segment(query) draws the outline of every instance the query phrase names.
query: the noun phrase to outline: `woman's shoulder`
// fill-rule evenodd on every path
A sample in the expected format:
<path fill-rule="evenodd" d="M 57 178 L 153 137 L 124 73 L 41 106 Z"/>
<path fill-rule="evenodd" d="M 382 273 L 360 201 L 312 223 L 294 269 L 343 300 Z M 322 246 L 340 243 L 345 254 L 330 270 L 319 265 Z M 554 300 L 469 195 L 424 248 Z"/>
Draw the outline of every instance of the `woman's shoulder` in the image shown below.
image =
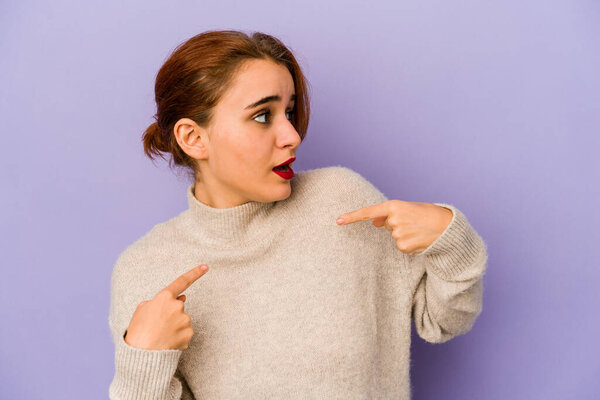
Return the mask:
<path fill-rule="evenodd" d="M 347 167 L 337 165 L 300 172 L 297 176 L 298 179 L 292 189 L 294 193 L 292 201 L 299 205 L 287 208 L 294 210 L 302 210 L 298 218 L 309 218 L 314 226 L 336 227 L 335 221 L 338 216 L 358 209 L 383 202 L 387 200 L 386 196 L 374 185 L 359 173 L 352 169 Z"/>
<path fill-rule="evenodd" d="M 327 199 L 345 203 L 366 204 L 387 201 L 386 196 L 373 184 L 358 172 L 348 167 L 339 165 L 331 166 L 313 169 L 299 172 L 294 179 L 298 178 L 293 189 L 296 189 L 300 194 L 307 193 L 314 195 L 321 196 Z"/>
<path fill-rule="evenodd" d="M 145 269 L 149 262 L 159 262 L 163 259 L 167 259 L 176 249 L 169 248 L 177 244 L 177 231 L 173 225 L 179 215 L 166 221 L 160 222 L 154 225 L 140 236 L 127 244 L 118 255 L 113 267 L 113 275 L 118 275 L 123 274 L 131 276 L 136 276 L 145 271 L 137 270 L 140 268 Z"/>

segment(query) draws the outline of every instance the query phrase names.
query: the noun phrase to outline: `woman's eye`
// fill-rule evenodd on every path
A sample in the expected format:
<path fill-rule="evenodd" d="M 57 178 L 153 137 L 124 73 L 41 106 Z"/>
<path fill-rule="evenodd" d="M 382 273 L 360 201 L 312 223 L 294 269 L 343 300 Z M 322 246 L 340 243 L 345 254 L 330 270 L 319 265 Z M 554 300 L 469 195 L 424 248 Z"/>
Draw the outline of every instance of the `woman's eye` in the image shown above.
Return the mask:
<path fill-rule="evenodd" d="M 265 117 L 270 114 L 270 111 L 266 111 L 266 112 L 260 114 L 255 117 L 254 120 L 258 119 L 257 118 L 265 116 Z M 260 121 L 256 121 L 262 123 L 266 123 L 266 121 L 262 122 Z"/>
<path fill-rule="evenodd" d="M 265 111 L 265 112 L 258 115 L 253 119 L 256 121 L 262 123 L 267 123 L 267 121 L 266 120 L 262 121 L 258 121 L 257 118 L 262 117 L 264 116 L 265 118 L 271 114 L 270 111 Z M 289 111 L 285 114 L 290 114 L 289 118 L 287 119 L 291 120 L 291 115 L 293 115 L 294 111 L 295 110 L 290 110 L 292 111 Z"/>

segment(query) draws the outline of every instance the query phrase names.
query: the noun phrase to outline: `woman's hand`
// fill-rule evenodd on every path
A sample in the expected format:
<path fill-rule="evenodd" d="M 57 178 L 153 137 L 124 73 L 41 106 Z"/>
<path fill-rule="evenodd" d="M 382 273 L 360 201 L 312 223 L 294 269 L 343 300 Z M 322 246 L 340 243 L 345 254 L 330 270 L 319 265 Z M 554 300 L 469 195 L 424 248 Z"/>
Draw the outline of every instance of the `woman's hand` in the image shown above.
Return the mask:
<path fill-rule="evenodd" d="M 379 227 L 383 226 L 390 231 L 400 251 L 410 254 L 417 254 L 425 250 L 441 235 L 452 220 L 453 214 L 451 210 L 431 203 L 415 202 L 410 202 L 399 200 L 389 200 L 382 203 L 360 209 L 338 216 L 338 225 L 344 225 L 359 221 L 371 219 L 374 226 Z M 344 219 L 341 224 L 339 218 Z"/>
<path fill-rule="evenodd" d="M 136 308 L 125 334 L 125 342 L 131 346 L 138 348 L 152 350 L 175 349 L 183 350 L 187 348 L 193 334 L 193 330 L 191 326 L 191 317 L 184 312 L 184 304 L 186 296 L 180 293 L 184 291 L 208 271 L 208 266 L 205 270 L 198 266 L 180 276 L 168 286 L 155 295 L 154 299 L 147 301 L 142 301 Z"/>

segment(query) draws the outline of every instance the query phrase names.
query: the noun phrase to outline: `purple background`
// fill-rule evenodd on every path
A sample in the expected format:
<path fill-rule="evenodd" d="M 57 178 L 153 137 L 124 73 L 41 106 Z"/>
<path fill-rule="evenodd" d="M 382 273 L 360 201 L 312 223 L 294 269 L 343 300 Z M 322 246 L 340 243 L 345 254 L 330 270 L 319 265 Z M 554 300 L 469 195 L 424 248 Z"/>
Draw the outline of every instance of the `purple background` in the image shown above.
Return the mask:
<path fill-rule="evenodd" d="M 345 165 L 361 173 L 389 197 L 408 201 L 449 202 L 462 210 L 489 246 L 483 312 L 470 332 L 444 344 L 432 345 L 419 338 L 413 328 L 412 379 L 415 399 L 591 399 L 599 392 L 600 266 L 593 253 L 600 239 L 598 135 L 600 122 L 600 3 L 593 1 L 449 1 L 310 1 L 300 2 L 151 2 L 1 2 L 0 7 L 0 108 L 2 127 L 2 256 L 0 358 L 0 398 L 39 399 L 105 399 L 114 371 L 114 352 L 107 321 L 111 270 L 118 253 L 157 223 L 169 219 L 187 207 L 184 178 L 178 178 L 162 160 L 154 164 L 142 154 L 141 133 L 152 121 L 154 76 L 174 47 L 193 35 L 209 29 L 259 30 L 279 36 L 296 54 L 312 86 L 312 117 L 307 138 L 299 149 L 295 171 L 332 165 Z"/>

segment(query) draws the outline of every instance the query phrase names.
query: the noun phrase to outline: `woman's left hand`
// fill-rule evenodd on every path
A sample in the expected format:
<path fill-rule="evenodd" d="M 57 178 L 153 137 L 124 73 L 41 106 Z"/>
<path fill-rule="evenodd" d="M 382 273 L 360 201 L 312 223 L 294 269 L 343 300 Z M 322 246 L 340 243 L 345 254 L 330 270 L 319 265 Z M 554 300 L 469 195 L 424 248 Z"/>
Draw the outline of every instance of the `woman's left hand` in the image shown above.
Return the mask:
<path fill-rule="evenodd" d="M 400 251 L 410 254 L 417 254 L 425 250 L 441 235 L 452 220 L 453 214 L 451 210 L 431 203 L 413 202 L 398 200 L 389 200 L 382 203 L 363 208 L 341 215 L 338 219 L 342 218 L 345 222 L 337 224 L 342 225 L 371 219 L 374 226 L 379 227 L 383 226 L 390 231 L 392 236 L 396 241 L 397 246 Z"/>

